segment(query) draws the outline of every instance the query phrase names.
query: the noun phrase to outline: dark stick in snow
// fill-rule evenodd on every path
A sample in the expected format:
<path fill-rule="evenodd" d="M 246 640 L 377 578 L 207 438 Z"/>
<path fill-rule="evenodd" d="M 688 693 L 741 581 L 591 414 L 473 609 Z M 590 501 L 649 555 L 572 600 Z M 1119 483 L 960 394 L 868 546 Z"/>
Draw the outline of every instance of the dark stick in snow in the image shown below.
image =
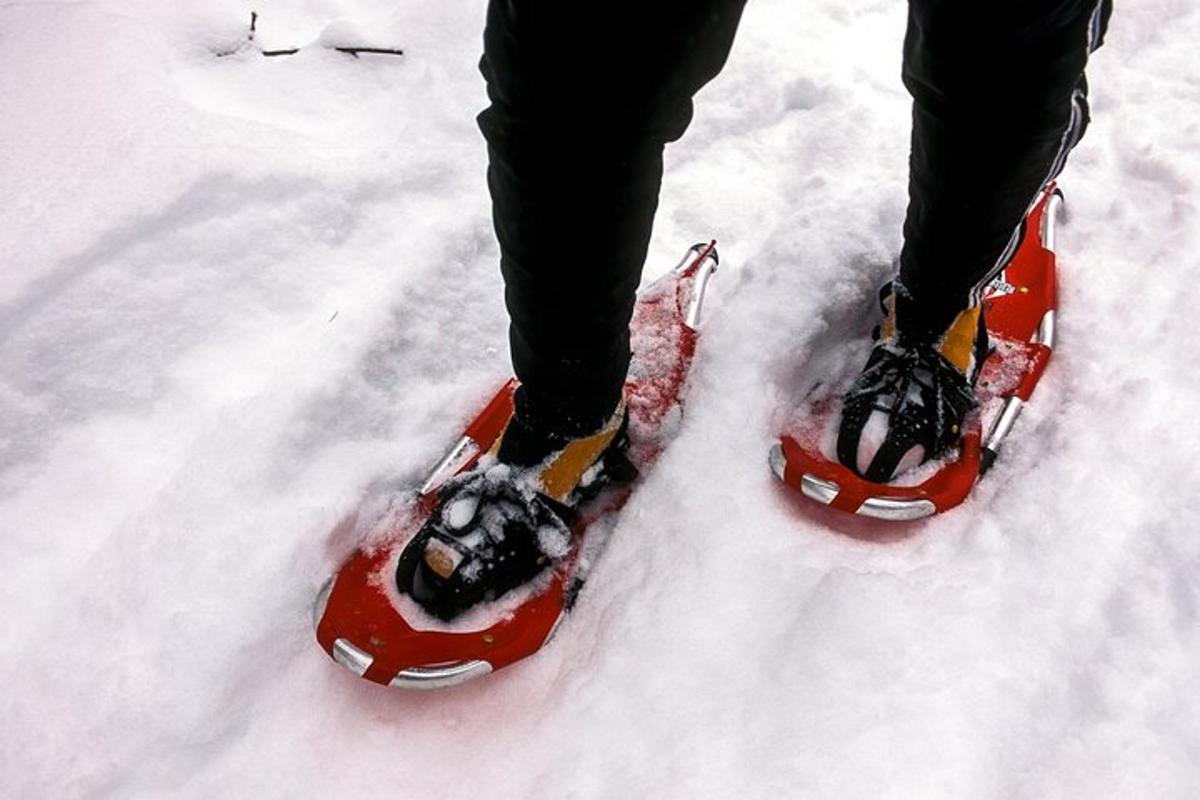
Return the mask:
<path fill-rule="evenodd" d="M 363 46 L 364 47 L 336 46 L 329 48 L 356 58 L 363 54 L 388 55 L 398 56 L 403 55 L 404 51 L 400 49 Z M 301 47 L 270 50 L 260 50 L 261 55 L 268 57 L 289 56 L 297 53 L 302 49 Z M 257 12 L 252 11 L 247 41 L 252 45 L 256 43 L 257 20 L 258 16 Z M 238 51 L 236 49 L 217 53 L 217 57 L 224 57 Z"/>

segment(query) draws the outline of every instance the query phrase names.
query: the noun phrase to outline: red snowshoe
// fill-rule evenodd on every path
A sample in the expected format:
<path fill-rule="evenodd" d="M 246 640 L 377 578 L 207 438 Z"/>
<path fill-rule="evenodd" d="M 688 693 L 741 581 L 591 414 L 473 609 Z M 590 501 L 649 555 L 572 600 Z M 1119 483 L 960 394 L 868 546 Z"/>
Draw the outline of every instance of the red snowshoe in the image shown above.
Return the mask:
<path fill-rule="evenodd" d="M 979 404 L 967 418 L 958 451 L 900 475 L 889 483 L 868 482 L 843 465 L 832 455 L 831 435 L 840 416 L 840 396 L 835 387 L 822 384 L 813 388 L 769 457 L 771 468 L 782 481 L 817 502 L 840 511 L 886 520 L 914 520 L 950 509 L 965 500 L 978 478 L 988 470 L 1045 370 L 1054 344 L 1056 296 L 1056 263 L 1054 249 L 1054 227 L 1063 196 L 1053 185 L 1044 193 L 1027 218 L 1024 238 L 1008 266 L 986 287 L 982 301 L 987 333 L 994 349 L 984 363 L 976 387 Z"/>
<path fill-rule="evenodd" d="M 372 682 L 406 688 L 433 688 L 453 685 L 507 666 L 538 651 L 549 640 L 573 604 L 605 542 L 606 534 L 597 522 L 621 508 L 637 483 L 614 485 L 583 505 L 571 525 L 573 540 L 568 554 L 543 576 L 448 623 L 431 616 L 396 587 L 395 576 L 400 555 L 435 506 L 438 488 L 452 477 L 470 469 L 501 435 L 512 412 L 516 380 L 509 380 L 476 417 L 414 495 L 401 498 L 369 525 L 365 541 L 318 594 L 313 611 L 317 638 L 322 648 L 337 662 Z M 677 425 L 684 386 L 695 351 L 700 310 L 707 284 L 717 267 L 715 243 L 693 246 L 673 271 L 641 291 L 631 325 L 633 359 L 626 388 L 630 444 L 629 459 L 642 475 L 658 456 Z"/>

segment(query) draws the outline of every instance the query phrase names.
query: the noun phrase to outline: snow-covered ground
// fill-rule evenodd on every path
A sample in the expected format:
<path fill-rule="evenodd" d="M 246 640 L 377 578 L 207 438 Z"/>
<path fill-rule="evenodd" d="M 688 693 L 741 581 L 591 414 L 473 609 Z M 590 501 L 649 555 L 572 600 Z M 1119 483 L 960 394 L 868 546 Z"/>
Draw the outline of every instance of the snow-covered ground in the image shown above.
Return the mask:
<path fill-rule="evenodd" d="M 270 49 L 323 41 L 404 48 L 406 55 L 353 58 L 316 45 L 286 59 L 230 51 L 244 40 L 251 6 L 239 0 L 87 0 L 0 4 L 0 601 L 0 795 L 7 797 L 858 797 L 1186 798 L 1200 796 L 1200 348 L 1194 327 L 1200 248 L 1200 84 L 1196 76 L 1200 7 L 1185 0 L 1123 2 L 1091 70 L 1095 123 L 1062 178 L 1071 217 L 1060 233 L 1063 305 L 1058 356 L 997 468 L 964 507 L 885 540 L 846 535 L 815 519 L 769 475 L 764 456 L 812 355 L 862 331 L 870 295 L 897 250 L 903 209 L 908 103 L 897 76 L 905 5 L 899 0 L 754 0 L 725 73 L 701 93 L 691 132 L 672 149 L 647 275 L 662 271 L 689 242 L 715 235 L 723 254 L 682 432 L 624 514 L 577 610 L 546 652 L 490 678 L 436 694 L 406 695 L 357 680 L 319 651 L 308 625 L 312 593 L 354 545 L 331 532 L 374 482 L 413 483 L 507 367 L 499 283 L 475 115 L 485 102 L 476 67 L 484 11 L 480 0 L 276 0 L 259 5 L 259 39 Z"/>

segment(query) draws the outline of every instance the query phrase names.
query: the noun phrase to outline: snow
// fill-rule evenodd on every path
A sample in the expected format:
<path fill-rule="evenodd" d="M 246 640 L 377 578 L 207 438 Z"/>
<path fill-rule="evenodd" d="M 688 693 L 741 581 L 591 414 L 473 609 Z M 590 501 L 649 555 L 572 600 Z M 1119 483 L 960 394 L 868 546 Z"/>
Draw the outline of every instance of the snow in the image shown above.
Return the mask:
<path fill-rule="evenodd" d="M 1193 797 L 1200 793 L 1200 465 L 1200 352 L 1188 286 L 1200 269 L 1200 88 L 1194 68 L 1200 9 L 1182 0 L 1122 4 L 1090 71 L 1094 124 L 1062 177 L 1070 218 L 1059 234 L 1062 300 L 1057 357 L 991 475 L 961 510 L 895 531 L 840 530 L 773 481 L 765 453 L 811 367 L 848 337 L 866 334 L 875 290 L 900 246 L 908 104 L 898 78 L 903 2 L 757 0 L 749 5 L 728 69 L 702 92 L 690 133 L 672 148 L 646 276 L 664 272 L 690 242 L 718 238 L 723 260 L 706 309 L 704 338 L 680 433 L 618 521 L 576 610 L 544 653 L 507 671 L 439 694 L 406 695 L 358 680 L 319 651 L 309 628 L 309 603 L 326 576 L 357 543 L 344 519 L 378 486 L 413 486 L 506 372 L 504 320 L 475 114 L 486 102 L 477 71 L 483 4 L 407 0 L 278 0 L 259 7 L 259 40 L 270 49 L 341 40 L 405 49 L 405 55 L 353 58 L 314 44 L 293 57 L 265 58 L 243 49 L 250 7 L 231 0 L 86 0 L 0 5 L 0 581 L 6 613 L 0 647 L 0 759 L 5 797 L 916 797 Z"/>
<path fill-rule="evenodd" d="M 473 520 L 479 501 L 479 495 L 474 495 L 459 499 L 447 505 L 443 511 L 444 524 L 453 530 L 459 530 L 467 526 Z"/>

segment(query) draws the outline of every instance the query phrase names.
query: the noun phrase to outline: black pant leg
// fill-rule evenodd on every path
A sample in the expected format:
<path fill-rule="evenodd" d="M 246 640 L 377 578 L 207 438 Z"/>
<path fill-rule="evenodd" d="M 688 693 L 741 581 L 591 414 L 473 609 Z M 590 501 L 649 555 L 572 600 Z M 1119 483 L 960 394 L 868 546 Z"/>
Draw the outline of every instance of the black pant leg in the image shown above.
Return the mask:
<path fill-rule="evenodd" d="M 900 265 L 898 321 L 917 337 L 944 330 L 956 313 L 975 299 L 979 288 L 1002 266 L 1016 243 L 1022 218 L 1040 190 L 1061 170 L 1069 151 L 1082 135 L 1089 119 L 1083 70 L 1090 52 L 1100 45 L 1111 10 L 1111 0 L 910 0 L 902 77 L 914 100 L 908 207 Z"/>
<path fill-rule="evenodd" d="M 656 211 L 664 144 L 681 136 L 691 119 L 691 96 L 721 70 L 730 49 L 744 0 L 619 0 L 587 5 L 551 0 L 494 0 L 489 4 L 482 65 L 491 104 L 478 118 L 490 152 L 488 176 L 510 320 L 510 345 L 515 372 L 521 383 L 517 412 L 570 433 L 595 428 L 617 403 L 630 359 L 628 326 Z"/>

